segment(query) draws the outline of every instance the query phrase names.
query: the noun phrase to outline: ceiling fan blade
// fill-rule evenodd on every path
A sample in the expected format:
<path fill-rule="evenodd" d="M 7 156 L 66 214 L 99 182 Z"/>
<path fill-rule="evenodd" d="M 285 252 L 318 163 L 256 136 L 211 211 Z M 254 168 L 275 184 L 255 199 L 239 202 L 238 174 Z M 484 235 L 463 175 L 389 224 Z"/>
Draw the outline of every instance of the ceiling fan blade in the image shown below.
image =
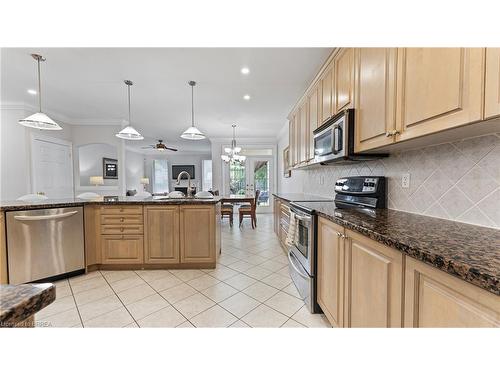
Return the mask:
<path fill-rule="evenodd" d="M 148 149 L 153 147 L 150 146 L 145 146 L 141 147 L 141 149 Z"/>
<path fill-rule="evenodd" d="M 177 151 L 179 150 L 174 148 L 168 147 L 166 147 L 164 148 L 172 151 Z"/>

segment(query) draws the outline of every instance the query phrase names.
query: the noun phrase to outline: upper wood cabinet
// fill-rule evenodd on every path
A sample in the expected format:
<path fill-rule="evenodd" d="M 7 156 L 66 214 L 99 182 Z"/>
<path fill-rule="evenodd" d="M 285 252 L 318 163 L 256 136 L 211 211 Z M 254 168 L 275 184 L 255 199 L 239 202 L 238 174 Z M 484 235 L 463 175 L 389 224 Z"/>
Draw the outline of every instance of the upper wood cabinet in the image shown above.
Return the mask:
<path fill-rule="evenodd" d="M 330 221 L 320 217 L 318 220 L 318 257 L 317 262 L 318 266 L 317 281 L 317 300 L 324 313 L 332 325 L 338 327 L 343 327 L 344 305 L 344 243 L 342 236 L 344 233 L 344 228 Z"/>
<path fill-rule="evenodd" d="M 298 139 L 299 157 L 298 162 L 301 163 L 307 162 L 309 160 L 308 156 L 309 142 L 310 137 L 309 136 L 309 126 L 307 106 L 307 101 L 304 101 L 302 105 L 299 108 L 300 122 L 299 120 L 300 126 L 300 130 Z"/>
<path fill-rule="evenodd" d="M 482 115 L 482 93 L 484 50 L 479 48 L 399 48 L 398 53 L 398 97 L 396 129 L 399 133 L 396 137 L 396 141 L 401 141 L 440 131 L 480 120 Z"/>
<path fill-rule="evenodd" d="M 316 84 L 311 91 L 308 97 L 308 109 L 309 117 L 308 115 L 309 131 L 308 133 L 309 137 L 308 160 L 314 159 L 314 138 L 313 131 L 318 128 L 320 123 L 319 114 L 319 105 L 320 89 L 320 85 Z"/>
<path fill-rule="evenodd" d="M 182 263 L 215 263 L 216 259 L 215 228 L 215 208 L 211 205 L 185 205 L 180 208 L 180 257 Z"/>
<path fill-rule="evenodd" d="M 289 119 L 289 165 L 293 167 L 297 164 L 297 160 L 296 153 L 297 148 L 295 143 L 296 137 L 295 139 L 296 127 L 296 118 L 295 114 L 292 114 Z"/>
<path fill-rule="evenodd" d="M 484 118 L 490 118 L 500 116 L 500 48 L 486 48 L 486 60 L 485 83 L 485 95 Z"/>
<path fill-rule="evenodd" d="M 500 298 L 493 294 L 414 259 L 406 257 L 405 309 L 405 327 L 500 327 Z"/>
<path fill-rule="evenodd" d="M 354 66 L 353 63 L 354 61 L 353 56 L 354 52 L 354 48 L 342 48 L 335 57 L 334 62 L 334 74 L 333 78 L 334 86 L 332 102 L 334 108 L 332 112 L 336 114 L 345 109 L 353 107 Z"/>
<path fill-rule="evenodd" d="M 145 241 L 145 257 L 144 262 L 151 264 L 176 264 L 180 262 L 179 233 L 179 206 L 146 206 L 144 210 Z"/>
<path fill-rule="evenodd" d="M 396 70 L 397 50 L 393 48 L 359 48 L 354 51 L 355 57 L 355 93 L 356 97 L 355 122 L 355 151 L 359 152 L 391 144 L 394 140 L 386 135 L 391 131 L 395 128 L 396 82 Z"/>
<path fill-rule="evenodd" d="M 334 65 L 332 61 L 326 68 L 321 79 L 320 79 L 322 91 L 321 110 L 321 124 L 325 122 L 332 117 L 333 113 L 333 67 Z"/>
<path fill-rule="evenodd" d="M 383 245 L 353 231 L 346 230 L 347 241 L 346 245 L 346 282 L 344 327 L 402 327 L 403 294 L 403 254 L 399 251 Z"/>

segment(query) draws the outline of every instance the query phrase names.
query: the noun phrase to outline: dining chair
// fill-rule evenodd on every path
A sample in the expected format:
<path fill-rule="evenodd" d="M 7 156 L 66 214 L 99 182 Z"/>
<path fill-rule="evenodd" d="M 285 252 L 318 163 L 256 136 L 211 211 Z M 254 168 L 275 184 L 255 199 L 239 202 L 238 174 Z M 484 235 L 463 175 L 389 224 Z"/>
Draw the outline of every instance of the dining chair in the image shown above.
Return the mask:
<path fill-rule="evenodd" d="M 229 203 L 223 203 L 221 207 L 221 219 L 222 221 L 225 216 L 229 217 L 229 222 L 231 228 L 233 225 L 233 212 L 234 208 L 233 204 Z"/>
<path fill-rule="evenodd" d="M 256 215 L 256 208 L 258 199 L 260 194 L 260 190 L 256 190 L 255 193 L 255 198 L 250 205 L 251 206 L 241 206 L 239 209 L 239 226 L 241 227 L 244 216 L 248 216 L 251 218 L 251 222 L 252 228 L 253 230 L 257 226 Z"/>

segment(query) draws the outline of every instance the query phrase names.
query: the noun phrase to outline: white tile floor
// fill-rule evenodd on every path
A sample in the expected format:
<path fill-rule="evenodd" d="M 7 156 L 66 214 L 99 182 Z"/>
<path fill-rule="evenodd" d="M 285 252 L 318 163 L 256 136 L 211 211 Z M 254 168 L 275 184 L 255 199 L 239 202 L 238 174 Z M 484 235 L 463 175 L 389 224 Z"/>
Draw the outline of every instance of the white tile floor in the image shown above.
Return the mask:
<path fill-rule="evenodd" d="M 56 286 L 57 300 L 35 316 L 39 326 L 62 327 L 330 327 L 326 319 L 322 314 L 310 314 L 299 297 L 296 289 L 289 276 L 286 256 L 273 232 L 272 215 L 258 215 L 258 227 L 253 231 L 247 222 L 241 229 L 236 225 L 231 229 L 225 220 L 222 229 L 222 251 L 216 269 L 190 270 L 98 271 L 57 282 Z"/>

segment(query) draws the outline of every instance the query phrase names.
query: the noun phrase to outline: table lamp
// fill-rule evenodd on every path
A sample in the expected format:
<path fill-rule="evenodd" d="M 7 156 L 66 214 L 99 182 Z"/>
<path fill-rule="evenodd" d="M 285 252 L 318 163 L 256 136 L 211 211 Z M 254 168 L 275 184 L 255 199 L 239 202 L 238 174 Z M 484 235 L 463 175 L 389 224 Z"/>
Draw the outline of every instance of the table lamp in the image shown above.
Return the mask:
<path fill-rule="evenodd" d="M 143 186 L 143 190 L 146 191 L 146 185 L 149 185 L 149 178 L 148 178 L 145 177 L 140 179 L 140 182 Z"/>
<path fill-rule="evenodd" d="M 102 176 L 91 176 L 90 179 L 90 184 L 94 185 L 95 186 L 104 185 L 104 180 Z"/>

